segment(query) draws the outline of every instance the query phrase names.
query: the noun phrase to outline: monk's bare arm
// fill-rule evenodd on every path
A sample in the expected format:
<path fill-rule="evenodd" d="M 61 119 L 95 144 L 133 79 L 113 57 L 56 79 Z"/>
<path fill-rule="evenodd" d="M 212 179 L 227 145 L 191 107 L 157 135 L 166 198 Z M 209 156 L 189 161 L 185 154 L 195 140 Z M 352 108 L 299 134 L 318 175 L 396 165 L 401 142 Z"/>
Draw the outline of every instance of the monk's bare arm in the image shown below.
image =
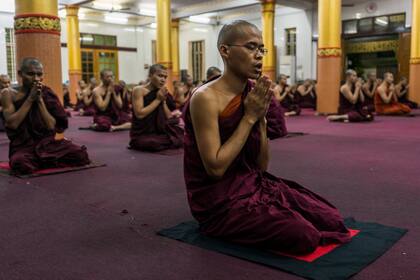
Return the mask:
<path fill-rule="evenodd" d="M 102 97 L 100 93 L 100 88 L 95 88 L 93 91 L 93 101 L 100 111 L 105 111 L 108 106 L 109 102 L 110 102 L 111 94 L 108 90 L 107 93 L 106 91 L 105 98 Z"/>
<path fill-rule="evenodd" d="M 29 112 L 34 101 L 28 97 L 21 107 L 16 111 L 14 106 L 13 101 L 12 95 L 17 93 L 11 89 L 4 89 L 2 92 L 2 98 L 1 102 L 3 109 L 3 114 L 5 121 L 5 126 L 11 129 L 17 129 L 25 118 L 28 113 Z"/>
<path fill-rule="evenodd" d="M 39 98 L 37 102 L 38 104 L 39 110 L 41 114 L 41 116 L 45 124 L 49 130 L 54 130 L 56 124 L 56 120 L 55 119 L 49 112 L 42 98 Z"/>
<path fill-rule="evenodd" d="M 144 96 L 148 93 L 146 88 L 142 87 L 143 86 L 138 86 L 134 88 L 133 93 L 133 104 L 132 104 L 135 116 L 140 119 L 144 118 L 154 111 L 160 104 L 162 102 L 157 98 L 151 102 L 148 106 L 144 107 Z"/>
<path fill-rule="evenodd" d="M 359 96 L 360 88 L 356 87 L 354 94 L 352 93 L 348 87 L 348 86 L 345 85 L 341 87 L 340 91 L 343 95 L 350 103 L 355 104 L 356 104 L 359 98 Z"/>
<path fill-rule="evenodd" d="M 192 96 L 190 105 L 191 116 L 196 139 L 201 158 L 208 175 L 218 178 L 222 177 L 235 158 L 237 157 L 245 144 L 251 130 L 256 121 L 246 116 L 243 117 L 238 126 L 230 138 L 222 145 L 221 143 L 218 123 L 219 113 L 216 99 L 211 94 L 211 92 L 198 92 Z"/>
<path fill-rule="evenodd" d="M 381 87 L 379 87 L 378 90 L 378 92 L 381 98 L 385 104 L 389 104 L 391 101 L 393 97 L 393 91 L 389 91 L 389 94 L 387 94 L 387 92 Z"/>
<path fill-rule="evenodd" d="M 408 89 L 401 90 L 401 86 L 397 85 L 396 87 L 395 85 L 395 93 L 399 99 L 400 98 L 402 97 L 406 94 L 407 90 Z"/>
<path fill-rule="evenodd" d="M 305 87 L 302 85 L 300 85 L 297 89 L 298 92 L 303 96 L 304 96 L 308 94 L 312 91 L 313 87 L 314 86 L 309 86 L 308 89 L 305 90 Z"/>
<path fill-rule="evenodd" d="M 117 108 L 121 109 L 123 105 L 122 98 L 122 94 L 117 94 L 113 88 L 111 89 L 112 95 L 112 97 L 117 107 Z"/>
<path fill-rule="evenodd" d="M 83 91 L 82 90 L 78 90 L 76 93 L 77 97 L 77 100 L 83 100 Z"/>
<path fill-rule="evenodd" d="M 172 113 L 168 106 L 167 105 L 166 101 L 163 101 L 163 106 L 165 114 L 166 119 L 168 119 L 172 117 Z"/>
<path fill-rule="evenodd" d="M 260 152 L 258 158 L 258 164 L 261 170 L 265 171 L 268 169 L 269 159 L 270 161 L 269 147 L 267 133 L 267 122 L 265 118 L 261 120 L 260 120 L 259 124 L 260 134 L 260 143 L 261 147 L 260 148 Z"/>
<path fill-rule="evenodd" d="M 91 89 L 86 89 L 82 91 L 83 101 L 84 105 L 87 106 L 88 106 L 92 103 L 93 99 L 93 93 L 92 95 Z"/>

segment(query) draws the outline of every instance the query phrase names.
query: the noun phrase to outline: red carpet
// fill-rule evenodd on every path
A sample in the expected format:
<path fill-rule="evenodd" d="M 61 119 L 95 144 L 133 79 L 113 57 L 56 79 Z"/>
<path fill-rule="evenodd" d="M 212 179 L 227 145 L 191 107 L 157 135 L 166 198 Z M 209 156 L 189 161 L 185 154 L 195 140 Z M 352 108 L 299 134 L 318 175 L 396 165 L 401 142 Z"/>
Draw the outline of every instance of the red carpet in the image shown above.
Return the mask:
<path fill-rule="evenodd" d="M 301 278 L 280 271 L 157 236 L 155 231 L 192 219 L 188 207 L 183 178 L 182 154 L 170 156 L 134 152 L 127 149 L 129 139 L 127 131 L 104 134 L 78 130 L 78 126 L 87 126 L 92 118 L 76 116 L 70 119 L 70 128 L 65 137 L 87 146 L 92 158 L 107 163 L 107 167 L 34 178 L 27 180 L 10 177 L 0 177 L 0 279 L 99 279 L 103 280 L 128 279 L 277 279 L 288 280 Z M 308 135 L 272 141 L 270 172 L 299 182 L 325 197 L 337 206 L 344 216 L 409 229 L 408 233 L 384 255 L 352 278 L 358 280 L 374 280 L 417 279 L 420 274 L 420 223 L 419 214 L 420 117 L 406 118 L 377 117 L 373 123 L 361 124 L 329 123 L 322 117 L 316 117 L 311 113 L 304 112 L 303 116 L 287 118 L 288 130 L 308 133 Z M 0 145 L 0 160 L 7 161 L 8 145 Z M 4 139 L 4 133 L 0 133 L 0 139 Z M 127 214 L 121 213 L 126 208 Z"/>

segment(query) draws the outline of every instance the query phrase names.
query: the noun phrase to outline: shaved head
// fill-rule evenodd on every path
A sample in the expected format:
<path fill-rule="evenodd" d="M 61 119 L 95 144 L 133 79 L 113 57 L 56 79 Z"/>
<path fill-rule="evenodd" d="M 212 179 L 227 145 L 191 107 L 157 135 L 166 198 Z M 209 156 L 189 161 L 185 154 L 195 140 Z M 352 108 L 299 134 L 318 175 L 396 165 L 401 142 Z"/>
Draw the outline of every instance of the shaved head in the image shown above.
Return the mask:
<path fill-rule="evenodd" d="M 41 67 L 42 69 L 42 64 L 37 58 L 31 57 L 27 57 L 23 59 L 20 65 L 20 71 L 24 72 L 28 71 L 28 69 L 32 66 Z"/>
<path fill-rule="evenodd" d="M 220 48 L 220 46 L 224 44 L 227 45 L 235 43 L 238 39 L 244 36 L 245 34 L 250 28 L 260 32 L 260 31 L 257 26 L 253 24 L 243 20 L 237 20 L 223 26 L 218 36 L 217 47 Z"/>

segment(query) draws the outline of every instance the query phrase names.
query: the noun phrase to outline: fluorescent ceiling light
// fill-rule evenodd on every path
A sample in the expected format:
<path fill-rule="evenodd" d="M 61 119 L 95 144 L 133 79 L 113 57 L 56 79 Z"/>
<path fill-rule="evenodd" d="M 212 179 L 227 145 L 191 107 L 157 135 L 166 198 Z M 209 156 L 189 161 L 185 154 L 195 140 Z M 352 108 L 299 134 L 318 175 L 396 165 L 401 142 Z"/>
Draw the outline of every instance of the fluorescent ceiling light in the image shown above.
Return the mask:
<path fill-rule="evenodd" d="M 110 9 L 119 10 L 123 7 L 121 5 L 110 3 L 100 2 L 97 1 L 93 2 L 93 7 L 97 9 L 112 10 Z"/>
<path fill-rule="evenodd" d="M 356 13 L 355 16 L 358 20 L 359 19 L 362 17 L 361 13 Z"/>
<path fill-rule="evenodd" d="M 135 32 L 137 30 L 134 28 L 124 28 L 125 31 L 131 32 Z"/>
<path fill-rule="evenodd" d="M 194 31 L 199 32 L 207 33 L 209 31 L 207 29 L 201 28 L 193 28 Z"/>
<path fill-rule="evenodd" d="M 140 8 L 140 12 L 138 12 L 142 15 L 155 17 L 156 15 L 156 10 L 148 9 L 146 9 Z"/>
<path fill-rule="evenodd" d="M 153 29 L 157 28 L 157 24 L 156 23 L 152 23 L 149 25 L 151 28 L 155 28 Z"/>
<path fill-rule="evenodd" d="M 375 23 L 382 26 L 386 26 L 388 25 L 388 21 L 383 19 L 377 18 L 375 19 Z"/>
<path fill-rule="evenodd" d="M 100 25 L 96 23 L 85 23 L 87 26 L 92 27 L 97 27 Z"/>
<path fill-rule="evenodd" d="M 210 23 L 211 19 L 207 17 L 197 16 L 190 16 L 189 19 L 190 22 L 202 23 L 206 24 Z"/>
<path fill-rule="evenodd" d="M 92 42 L 94 39 L 91 37 L 81 37 L 80 39 L 81 41 Z"/>
<path fill-rule="evenodd" d="M 124 17 L 119 17 L 112 15 L 105 15 L 105 21 L 109 22 L 109 23 L 126 24 L 128 22 L 128 18 Z"/>

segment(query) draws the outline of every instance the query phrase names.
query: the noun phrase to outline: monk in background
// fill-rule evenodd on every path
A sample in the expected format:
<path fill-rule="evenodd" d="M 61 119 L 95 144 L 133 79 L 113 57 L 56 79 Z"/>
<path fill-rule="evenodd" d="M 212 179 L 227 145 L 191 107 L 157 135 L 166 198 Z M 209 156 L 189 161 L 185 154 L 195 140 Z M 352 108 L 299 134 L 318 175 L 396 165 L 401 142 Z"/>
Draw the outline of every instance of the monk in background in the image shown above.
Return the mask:
<path fill-rule="evenodd" d="M 92 127 L 93 130 L 105 132 L 112 131 L 131 129 L 131 121 L 122 110 L 123 104 L 122 95 L 124 90 L 119 86 L 114 84 L 114 75 L 111 69 L 105 69 L 100 72 L 101 84 L 93 90 L 93 101 L 96 107 L 96 109 Z"/>
<path fill-rule="evenodd" d="M 285 116 L 290 116 L 299 115 L 301 111 L 301 110 L 295 99 L 295 98 L 292 92 L 292 87 L 287 84 L 288 75 L 280 74 L 279 77 L 278 83 L 274 85 L 273 91 L 273 95 L 275 99 L 285 110 Z"/>
<path fill-rule="evenodd" d="M 183 143 L 183 134 L 184 130 L 179 125 L 180 118 L 181 113 L 176 109 L 175 102 L 165 86 L 168 74 L 166 69 L 163 65 L 155 64 L 150 67 L 149 72 L 149 83 L 144 86 L 138 86 L 133 89 L 133 111 L 132 124 L 130 132 L 130 139 L 129 148 L 138 150 L 154 152 L 169 149 L 174 149 L 182 147 Z"/>
<path fill-rule="evenodd" d="M 10 140 L 9 151 L 9 162 L 12 172 L 16 174 L 29 174 L 39 169 L 57 167 L 82 166 L 90 163 L 86 148 L 87 147 L 74 145 L 71 141 L 65 139 L 59 140 L 55 140 L 56 133 L 62 133 L 68 126 L 68 122 L 65 110 L 54 92 L 47 86 L 42 83 L 43 77 L 43 67 L 40 61 L 35 58 L 25 58 L 22 63 L 18 72 L 19 77 L 22 79 L 22 87 L 16 91 L 9 88 L 2 91 L 2 103 L 7 135 Z"/>
<path fill-rule="evenodd" d="M 395 91 L 399 102 L 408 106 L 412 109 L 416 109 L 418 106 L 419 105 L 415 102 L 408 99 L 409 91 L 408 79 L 405 77 L 401 77 L 400 81 L 399 83 L 395 85 Z"/>
<path fill-rule="evenodd" d="M 334 115 L 328 116 L 328 120 L 332 121 L 355 122 L 364 122 L 373 120 L 373 116 L 364 105 L 365 103 L 365 98 L 363 94 L 362 85 L 362 80 L 358 78 L 357 73 L 353 70 L 346 70 L 346 83 L 340 87 L 339 98 L 339 102 L 338 115 Z"/>
<path fill-rule="evenodd" d="M 218 68 L 214 66 L 210 67 L 209 67 L 206 72 L 206 81 L 210 81 L 218 77 L 222 74 L 222 71 Z"/>
<path fill-rule="evenodd" d="M 189 98 L 191 94 L 194 87 L 192 76 L 187 74 L 180 85 L 179 85 L 175 91 L 175 93 L 174 97 L 177 108 L 182 111 L 185 104 Z"/>
<path fill-rule="evenodd" d="M 93 91 L 97 86 L 97 80 L 93 77 L 89 80 L 89 85 L 82 91 L 83 101 L 83 106 L 79 111 L 79 115 L 82 116 L 94 116 L 96 112 L 96 107 L 93 100 Z"/>
<path fill-rule="evenodd" d="M 364 97 L 364 105 L 369 112 L 370 113 L 371 113 L 375 112 L 374 97 L 376 91 L 378 86 L 383 82 L 379 79 L 377 79 L 376 75 L 374 72 L 370 72 L 367 76 L 367 81 L 363 84 L 362 89 L 362 90 Z"/>
<path fill-rule="evenodd" d="M 132 110 L 131 105 L 132 91 L 127 85 L 125 81 L 121 80 L 119 82 L 119 85 L 123 90 L 122 98 L 123 104 L 122 110 L 123 114 L 126 114 L 125 118 L 126 117 L 130 119 L 131 119 L 131 115 L 130 117 Z"/>
<path fill-rule="evenodd" d="M 318 246 L 334 243 L 344 243 L 350 241 L 350 236 L 337 209 L 323 198 L 295 182 L 276 177 L 267 172 L 269 161 L 269 153 L 266 116 L 272 98 L 271 81 L 265 76 L 261 77 L 263 56 L 267 51 L 264 47 L 261 32 L 256 26 L 245 21 L 236 21 L 230 24 L 224 25 L 219 34 L 217 45 L 225 66 L 223 75 L 218 79 L 204 85 L 195 92 L 185 110 L 184 174 L 189 204 L 193 215 L 200 225 L 200 229 L 203 234 L 230 241 L 293 254 L 305 254 L 313 252 Z M 257 80 L 253 86 L 249 79 Z"/>
<path fill-rule="evenodd" d="M 394 84 L 393 85 L 394 79 L 393 74 L 389 72 L 384 74 L 384 80 L 378 88 L 375 94 L 375 105 L 376 113 L 382 115 L 403 115 L 412 113 L 410 107 L 404 104 L 398 102 L 398 96 L 397 96 Z"/>
<path fill-rule="evenodd" d="M 296 94 L 297 103 L 299 104 L 300 108 L 310 108 L 316 110 L 317 98 L 316 94 L 315 85 L 312 80 L 308 79 L 306 79 L 303 84 L 302 84 L 297 87 Z"/>
<path fill-rule="evenodd" d="M 0 99 L 1 101 L 2 96 L 1 93 L 3 89 L 10 88 L 11 84 L 11 82 L 9 76 L 4 74 L 1 74 L 0 77 Z M 3 114 L 2 112 L 3 110 L 0 102 L 0 130 L 1 132 L 5 131 Z"/>
<path fill-rule="evenodd" d="M 83 110 L 84 106 L 83 99 L 83 92 L 88 86 L 84 80 L 79 80 L 78 83 L 78 88 L 76 92 L 76 100 L 77 98 L 76 104 L 74 107 L 74 111 L 79 112 L 79 114 L 81 114 Z"/>

